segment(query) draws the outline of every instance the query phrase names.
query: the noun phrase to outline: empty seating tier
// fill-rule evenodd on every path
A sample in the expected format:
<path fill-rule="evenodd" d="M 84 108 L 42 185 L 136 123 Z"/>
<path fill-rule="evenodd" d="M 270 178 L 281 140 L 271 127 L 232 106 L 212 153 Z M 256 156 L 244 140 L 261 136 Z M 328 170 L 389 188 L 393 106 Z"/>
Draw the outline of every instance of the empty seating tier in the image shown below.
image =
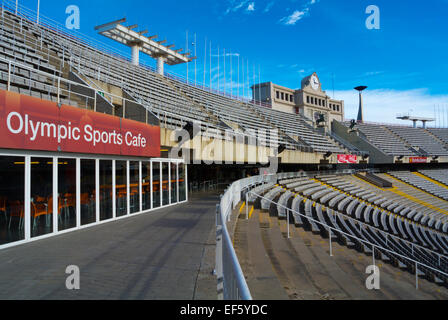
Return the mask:
<path fill-rule="evenodd" d="M 272 185 L 270 190 L 264 190 L 266 195 L 261 208 L 273 212 L 272 207 L 275 203 L 278 209 L 274 211 L 280 219 L 285 219 L 287 214 L 291 214 L 290 221 L 298 226 L 317 234 L 337 240 L 348 246 L 370 255 L 375 251 L 377 258 L 403 269 L 407 269 L 411 272 L 415 272 L 415 265 L 410 258 L 425 265 L 419 266 L 419 274 L 437 283 L 446 284 L 448 279 L 445 275 L 437 271 L 448 272 L 448 235 L 439 228 L 432 228 L 422 222 L 423 213 L 417 220 L 412 220 L 419 203 L 411 204 L 407 198 L 402 197 L 398 194 L 378 188 L 351 175 L 341 175 L 339 176 L 321 176 L 317 179 L 312 177 L 306 178 L 285 179 L 278 181 L 287 191 L 277 186 Z M 409 217 L 410 212 L 414 215 Z"/>

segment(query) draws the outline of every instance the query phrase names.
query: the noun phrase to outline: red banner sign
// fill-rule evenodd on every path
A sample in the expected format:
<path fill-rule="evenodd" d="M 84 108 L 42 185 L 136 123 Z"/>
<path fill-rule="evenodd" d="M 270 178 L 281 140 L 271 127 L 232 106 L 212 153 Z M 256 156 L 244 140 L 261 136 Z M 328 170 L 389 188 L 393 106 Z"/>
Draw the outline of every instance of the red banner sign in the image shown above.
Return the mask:
<path fill-rule="evenodd" d="M 338 163 L 343 163 L 356 164 L 358 159 L 356 155 L 345 155 L 340 154 L 337 158 L 338 159 Z"/>
<path fill-rule="evenodd" d="M 56 103 L 8 91 L 0 90 L 0 148 L 85 153 L 150 157 L 160 157 L 160 127 L 122 118 L 65 105 L 59 107 Z"/>
<path fill-rule="evenodd" d="M 409 159 L 409 163 L 427 163 L 427 157 L 410 157 Z"/>

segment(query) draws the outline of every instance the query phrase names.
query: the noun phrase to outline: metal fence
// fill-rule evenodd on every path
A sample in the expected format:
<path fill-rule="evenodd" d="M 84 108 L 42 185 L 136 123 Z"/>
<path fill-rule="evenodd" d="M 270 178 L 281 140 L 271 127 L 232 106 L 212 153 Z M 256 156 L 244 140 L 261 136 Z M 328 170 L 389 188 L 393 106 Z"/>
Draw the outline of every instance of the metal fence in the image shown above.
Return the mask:
<path fill-rule="evenodd" d="M 293 213 L 300 216 L 306 221 L 310 221 L 321 226 L 328 232 L 330 255 L 333 256 L 331 234 L 338 234 L 343 235 L 372 249 L 372 264 L 376 265 L 376 253 L 386 254 L 399 260 L 408 261 L 408 265 L 413 265 L 415 274 L 415 285 L 418 290 L 419 272 L 423 271 L 430 274 L 447 279 L 448 274 L 440 269 L 445 269 L 448 257 L 388 233 L 345 215 L 342 216 L 347 219 L 355 220 L 360 225 L 360 233 L 363 234 L 363 229 L 369 227 L 382 234 L 386 240 L 387 248 L 378 243 L 373 243 L 365 239 L 360 238 L 317 220 L 300 212 L 294 211 L 284 206 L 251 191 L 254 186 L 279 180 L 304 176 L 300 171 L 294 173 L 279 173 L 275 175 L 261 176 L 256 176 L 236 181 L 226 189 L 216 210 L 216 227 L 217 231 L 216 246 L 216 270 L 218 281 L 218 290 L 223 299 L 240 300 L 251 300 L 252 297 L 237 257 L 233 247 L 231 238 L 226 225 L 230 218 L 232 211 L 242 199 L 243 195 L 247 196 L 251 194 L 285 209 L 287 213 L 287 235 L 289 239 L 289 229 L 290 215 Z M 409 248 L 395 248 L 392 242 L 387 239 L 396 239 L 408 244 Z M 343 214 L 334 210 L 334 214 L 341 215 Z M 414 256 L 417 260 L 409 256 L 410 252 Z"/>
<path fill-rule="evenodd" d="M 430 274 L 448 279 L 448 274 L 440 269 L 446 266 L 446 262 L 448 261 L 448 257 L 393 235 L 385 232 L 377 228 L 368 225 L 360 221 L 347 216 L 335 210 L 334 213 L 346 219 L 352 220 L 359 224 L 359 231 L 362 236 L 364 228 L 368 227 L 375 230 L 382 235 L 390 247 L 386 248 L 378 243 L 374 243 L 345 232 L 343 230 L 335 228 L 327 224 L 317 220 L 305 214 L 298 212 L 255 193 L 249 190 L 246 194 L 246 208 L 247 206 L 247 196 L 250 194 L 258 198 L 285 209 L 287 217 L 287 237 L 290 238 L 290 214 L 292 213 L 300 216 L 306 221 L 319 225 L 328 232 L 330 256 L 333 256 L 332 243 L 332 233 L 336 235 L 339 234 L 363 244 L 372 249 L 372 263 L 375 267 L 375 252 L 379 252 L 388 254 L 397 259 L 402 259 L 409 262 L 409 264 L 414 266 L 416 286 L 418 290 L 418 283 L 419 271 L 425 271 Z M 392 241 L 387 240 L 392 239 L 407 243 L 410 247 L 409 251 L 415 256 L 418 249 L 421 254 L 418 254 L 420 260 L 416 260 L 408 256 L 408 252 L 403 248 L 399 248 L 394 246 Z"/>
<path fill-rule="evenodd" d="M 221 202 L 217 205 L 216 216 L 216 270 L 218 281 L 218 292 L 222 294 L 222 298 L 228 300 L 251 300 L 252 298 L 243 273 L 234 250 L 230 236 L 226 225 L 230 218 L 231 212 L 241 200 L 241 194 L 242 190 L 252 186 L 263 182 L 266 178 L 262 176 L 256 176 L 239 180 L 229 186 L 221 197 Z"/>
<path fill-rule="evenodd" d="M 217 180 L 206 180 L 208 181 L 198 182 L 191 182 L 189 185 L 189 192 L 193 193 L 195 192 L 199 192 L 214 191 L 218 190 L 219 184 Z"/>

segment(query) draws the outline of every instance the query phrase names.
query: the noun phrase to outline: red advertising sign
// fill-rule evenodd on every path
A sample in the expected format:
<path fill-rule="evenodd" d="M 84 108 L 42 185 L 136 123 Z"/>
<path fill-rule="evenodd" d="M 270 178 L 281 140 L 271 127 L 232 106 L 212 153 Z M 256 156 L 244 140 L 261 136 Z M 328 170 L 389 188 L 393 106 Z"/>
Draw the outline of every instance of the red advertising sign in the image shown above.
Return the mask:
<path fill-rule="evenodd" d="M 343 155 L 341 154 L 337 156 L 338 162 L 339 163 L 343 163 L 356 164 L 358 159 L 356 155 Z"/>
<path fill-rule="evenodd" d="M 0 90 L 0 148 L 85 153 L 153 157 L 160 157 L 160 127 L 96 112 L 65 105 L 59 107 L 56 103 L 8 91 Z"/>
<path fill-rule="evenodd" d="M 410 157 L 409 159 L 409 163 L 427 163 L 427 157 Z"/>

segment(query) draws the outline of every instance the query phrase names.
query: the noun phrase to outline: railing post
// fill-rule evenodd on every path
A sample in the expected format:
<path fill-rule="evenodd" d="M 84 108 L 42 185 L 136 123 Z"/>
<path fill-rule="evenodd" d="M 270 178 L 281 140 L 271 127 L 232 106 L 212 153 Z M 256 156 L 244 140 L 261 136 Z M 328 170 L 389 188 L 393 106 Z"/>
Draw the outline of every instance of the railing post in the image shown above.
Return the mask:
<path fill-rule="evenodd" d="M 332 250 L 332 231 L 330 227 L 329 228 L 329 241 L 330 253 L 330 257 L 334 256 L 333 255 Z"/>
<path fill-rule="evenodd" d="M 289 219 L 290 211 L 288 207 L 287 212 L 287 236 L 289 240 L 290 238 L 290 225 L 289 227 L 290 221 L 290 217 Z"/>
<path fill-rule="evenodd" d="M 372 254 L 373 266 L 375 266 L 375 247 L 376 246 L 372 245 Z"/>
<path fill-rule="evenodd" d="M 247 194 L 245 196 L 246 200 L 245 205 L 246 207 L 246 220 L 250 219 L 249 218 L 248 205 L 248 195 L 249 191 L 245 193 Z"/>
<path fill-rule="evenodd" d="M 97 92 L 98 91 L 94 90 L 94 110 L 96 113 L 97 105 Z"/>
<path fill-rule="evenodd" d="M 58 77 L 58 81 L 57 94 L 57 101 L 59 105 L 60 103 L 60 79 L 61 81 L 60 77 Z"/>
<path fill-rule="evenodd" d="M 10 91 L 11 83 L 11 62 L 8 62 L 8 76 L 7 91 Z"/>
<path fill-rule="evenodd" d="M 416 290 L 418 290 L 418 264 L 419 263 L 415 262 L 415 267 L 416 271 L 415 269 L 416 284 Z"/>

